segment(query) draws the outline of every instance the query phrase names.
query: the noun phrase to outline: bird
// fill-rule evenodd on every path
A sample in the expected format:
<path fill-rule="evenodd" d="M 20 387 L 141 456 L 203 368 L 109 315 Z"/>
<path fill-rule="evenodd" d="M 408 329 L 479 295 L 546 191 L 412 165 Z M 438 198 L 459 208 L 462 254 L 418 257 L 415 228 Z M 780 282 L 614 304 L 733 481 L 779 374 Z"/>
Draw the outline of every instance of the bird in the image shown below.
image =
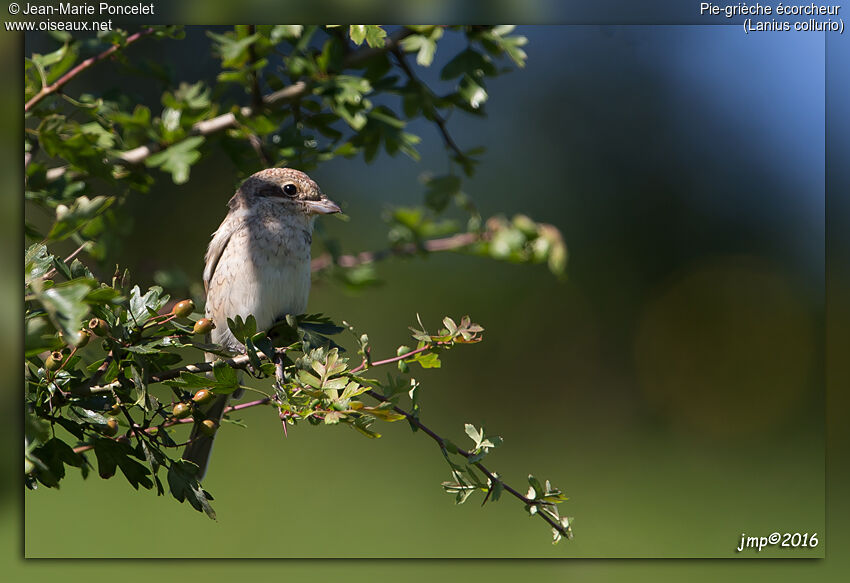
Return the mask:
<path fill-rule="evenodd" d="M 265 330 L 287 314 L 297 315 L 305 312 L 311 284 L 311 249 L 313 225 L 317 216 L 342 212 L 340 207 L 325 195 L 315 181 L 303 172 L 290 168 L 268 168 L 251 175 L 242 183 L 228 203 L 228 211 L 220 226 L 213 234 L 205 255 L 203 279 L 206 294 L 205 317 L 211 319 L 215 326 L 210 332 L 209 339 L 228 353 L 234 355 L 245 353 L 245 347 L 232 333 L 227 324 L 227 318 L 254 316 L 258 330 Z M 215 434 L 210 435 L 200 424 L 205 419 L 212 420 L 217 428 L 231 396 L 217 395 L 195 422 L 182 458 L 198 465 L 197 479 L 203 478 L 206 472 Z M 207 352 L 206 361 L 213 361 L 217 357 Z M 240 397 L 241 390 L 231 394 L 235 398 Z"/>

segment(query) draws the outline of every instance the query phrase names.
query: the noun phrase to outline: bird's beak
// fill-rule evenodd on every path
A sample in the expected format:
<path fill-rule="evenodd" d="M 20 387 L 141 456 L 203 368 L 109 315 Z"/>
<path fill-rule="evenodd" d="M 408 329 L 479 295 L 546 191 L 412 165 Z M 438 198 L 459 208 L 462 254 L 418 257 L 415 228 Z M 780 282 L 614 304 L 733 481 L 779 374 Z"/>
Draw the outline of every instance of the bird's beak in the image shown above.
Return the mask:
<path fill-rule="evenodd" d="M 340 207 L 332 201 L 326 198 L 323 198 L 318 200 L 309 200 L 305 201 L 308 211 L 312 214 L 327 214 L 340 213 L 341 211 Z"/>

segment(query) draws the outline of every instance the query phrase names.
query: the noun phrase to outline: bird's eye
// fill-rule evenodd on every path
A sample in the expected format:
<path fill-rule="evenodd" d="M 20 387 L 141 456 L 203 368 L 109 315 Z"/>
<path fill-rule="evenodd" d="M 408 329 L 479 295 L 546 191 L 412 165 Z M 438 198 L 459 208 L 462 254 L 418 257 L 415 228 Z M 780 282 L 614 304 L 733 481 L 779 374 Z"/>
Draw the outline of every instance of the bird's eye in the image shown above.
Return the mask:
<path fill-rule="evenodd" d="M 297 188 L 293 183 L 288 183 L 283 186 L 283 192 L 286 196 L 293 197 L 297 194 Z"/>

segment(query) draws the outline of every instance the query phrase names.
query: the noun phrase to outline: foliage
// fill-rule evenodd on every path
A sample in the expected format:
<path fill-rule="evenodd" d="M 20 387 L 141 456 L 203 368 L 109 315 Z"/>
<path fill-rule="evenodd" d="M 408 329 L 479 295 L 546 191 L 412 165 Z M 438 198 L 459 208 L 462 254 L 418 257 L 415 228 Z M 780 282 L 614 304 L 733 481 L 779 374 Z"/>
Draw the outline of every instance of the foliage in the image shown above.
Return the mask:
<path fill-rule="evenodd" d="M 407 26 L 390 31 L 375 25 L 327 26 L 236 26 L 230 33 L 208 35 L 221 67 L 216 86 L 173 80 L 160 66 L 132 64 L 130 45 L 153 38 L 176 43 L 184 36 L 180 27 L 156 26 L 133 32 L 118 30 L 85 39 L 56 32 L 57 49 L 46 55 L 33 54 L 25 60 L 26 200 L 53 218 L 48 229 L 26 222 L 25 292 L 26 428 L 25 473 L 27 486 L 58 487 L 69 466 L 110 479 L 119 470 L 131 485 L 170 494 L 213 517 L 212 497 L 197 480 L 197 468 L 179 457 L 177 430 L 204 414 L 196 404 L 202 391 L 226 395 L 241 387 L 236 370 L 272 379 L 261 399 L 230 407 L 272 406 L 284 424 L 346 425 L 369 437 L 379 437 L 374 423 L 404 420 L 436 441 L 450 466 L 452 481 L 443 484 L 460 504 L 477 490 L 494 503 L 506 490 L 553 527 L 555 540 L 570 535 L 569 521 L 554 506 L 565 499 L 557 489 L 530 476 L 527 495 L 512 489 L 481 462 L 502 440 L 467 424 L 473 447 L 466 450 L 437 435 L 420 421 L 419 382 L 411 375 L 412 367 L 439 368 L 443 351 L 481 341 L 483 329 L 468 318 L 443 320 L 443 328 L 431 335 L 422 325 L 412 330 L 416 347 L 400 346 L 395 357 L 373 361 L 367 335 L 318 315 L 289 315 L 268 331 L 258 330 L 252 317 L 224 322 L 245 345 L 247 354 L 230 358 L 195 332 L 202 311 L 174 307 L 164 287 L 141 289 L 118 267 L 109 279 L 100 277 L 101 260 L 120 235 L 122 203 L 131 193 L 145 193 L 162 175 L 179 185 L 191 180 L 193 165 L 216 150 L 227 152 L 241 178 L 271 164 L 308 170 L 339 156 L 361 156 L 368 163 L 381 152 L 418 159 L 419 137 L 407 129 L 409 121 L 421 117 L 438 126 L 451 163 L 447 175 L 425 175 L 423 205 L 388 209 L 388 249 L 381 252 L 345 256 L 338 241 L 324 241 L 327 253 L 314 261 L 314 271 L 326 271 L 350 288 L 374 283 L 373 263 L 388 256 L 446 251 L 465 252 L 518 263 L 546 263 L 553 273 L 563 275 L 567 252 L 558 229 L 523 216 L 482 218 L 462 182 L 473 173 L 484 148 L 460 149 L 447 130 L 446 118 L 454 111 L 485 115 L 488 79 L 525 64 L 524 39 L 507 26 Z M 135 103 L 119 91 L 90 92 L 71 97 L 62 87 L 85 69 L 110 57 L 129 74 L 151 74 L 165 84 L 160 112 Z M 467 44 L 439 73 L 454 89 L 440 96 L 418 78 L 415 68 L 431 66 L 441 38 L 448 34 L 464 34 Z M 348 330 L 359 345 L 359 362 L 351 362 L 334 337 Z M 64 240 L 79 247 L 65 260 L 52 251 Z M 371 371 L 392 364 L 399 372 L 380 381 Z M 217 361 L 178 366 L 184 361 L 203 360 L 203 352 L 221 356 Z M 88 265 L 76 257 L 83 252 L 92 258 Z"/>

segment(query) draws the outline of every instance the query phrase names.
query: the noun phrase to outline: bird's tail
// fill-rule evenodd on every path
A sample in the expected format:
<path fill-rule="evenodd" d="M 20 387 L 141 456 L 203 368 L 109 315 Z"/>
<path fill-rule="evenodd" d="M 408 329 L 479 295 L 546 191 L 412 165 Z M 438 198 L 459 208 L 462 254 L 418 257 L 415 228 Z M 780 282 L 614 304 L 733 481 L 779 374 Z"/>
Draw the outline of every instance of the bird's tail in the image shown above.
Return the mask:
<path fill-rule="evenodd" d="M 229 395 L 219 395 L 204 412 L 204 419 L 196 419 L 189 438 L 189 442 L 183 453 L 182 458 L 198 465 L 199 469 L 197 476 L 199 480 L 203 478 L 206 472 L 215 435 L 205 433 L 201 425 L 203 420 L 212 420 L 218 428 L 220 422 L 229 401 Z"/>

